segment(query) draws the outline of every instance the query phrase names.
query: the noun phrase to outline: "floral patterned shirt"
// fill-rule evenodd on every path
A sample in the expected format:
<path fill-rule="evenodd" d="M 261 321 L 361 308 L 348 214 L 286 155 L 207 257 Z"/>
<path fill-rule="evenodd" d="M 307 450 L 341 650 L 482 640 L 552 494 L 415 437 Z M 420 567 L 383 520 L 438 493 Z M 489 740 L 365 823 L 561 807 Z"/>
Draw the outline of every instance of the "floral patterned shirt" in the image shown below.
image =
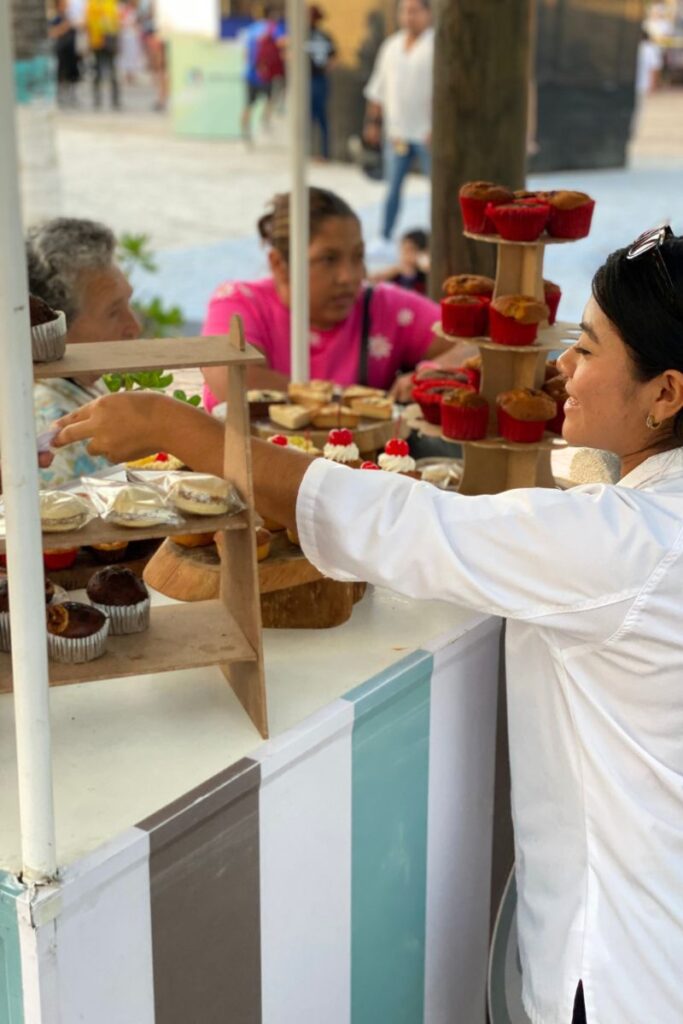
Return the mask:
<path fill-rule="evenodd" d="M 49 429 L 55 420 L 77 409 L 93 399 L 106 392 L 105 386 L 98 383 L 90 387 L 85 387 L 71 380 L 65 379 L 45 379 L 34 385 L 33 393 L 35 422 L 37 435 Z M 90 475 L 108 467 L 110 463 L 104 458 L 90 455 L 87 451 L 87 442 L 77 442 L 72 445 L 55 451 L 53 461 L 49 468 L 40 470 L 41 486 L 49 488 L 58 486 L 83 475 Z"/>

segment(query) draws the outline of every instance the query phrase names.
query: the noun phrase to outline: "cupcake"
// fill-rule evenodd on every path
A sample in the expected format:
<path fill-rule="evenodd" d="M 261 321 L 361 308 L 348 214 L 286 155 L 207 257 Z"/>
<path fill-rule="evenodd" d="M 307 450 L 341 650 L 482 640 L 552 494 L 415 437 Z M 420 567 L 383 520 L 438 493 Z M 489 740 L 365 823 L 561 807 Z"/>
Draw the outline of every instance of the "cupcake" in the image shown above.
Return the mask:
<path fill-rule="evenodd" d="M 269 556 L 272 539 L 271 532 L 262 527 L 256 527 L 256 541 L 257 561 L 260 562 L 265 560 Z"/>
<path fill-rule="evenodd" d="M 579 239 L 589 234 L 595 203 L 593 199 L 585 193 L 576 191 L 560 190 L 547 194 L 547 201 L 550 206 L 550 211 L 548 223 L 548 234 L 554 237 L 570 239 Z"/>
<path fill-rule="evenodd" d="M 146 585 L 137 575 L 127 568 L 118 566 L 109 566 L 95 572 L 88 582 L 86 592 L 92 606 L 107 616 L 109 620 L 111 634 L 118 635 L 142 632 L 149 627 L 150 600 Z"/>
<path fill-rule="evenodd" d="M 492 302 L 489 311 L 489 325 L 491 339 L 499 344 L 517 346 L 530 345 L 536 340 L 539 324 L 548 318 L 548 306 L 531 297 L 520 295 L 499 296 Z"/>
<path fill-rule="evenodd" d="M 542 391 L 551 397 L 556 404 L 556 414 L 547 424 L 546 429 L 550 432 L 560 435 L 562 434 L 562 428 L 565 416 L 564 411 L 564 404 L 568 397 L 566 389 L 566 378 L 560 373 L 545 381 Z"/>
<path fill-rule="evenodd" d="M 477 440 L 486 436 L 489 414 L 489 406 L 487 401 L 473 389 L 467 388 L 461 388 L 450 392 L 443 397 L 442 406 L 442 432 L 444 437 L 457 440 Z"/>
<path fill-rule="evenodd" d="M 485 181 L 476 181 L 463 184 L 459 191 L 459 201 L 462 213 L 464 229 L 472 233 L 495 233 L 495 228 L 486 215 L 487 204 L 493 205 L 512 202 L 513 194 L 508 188 Z"/>
<path fill-rule="evenodd" d="M 9 608 L 9 595 L 7 574 L 1 572 L 0 577 L 0 650 L 9 652 L 11 649 L 11 638 Z M 44 584 L 45 604 L 48 605 L 55 599 L 56 593 L 56 589 L 52 581 L 46 578 Z M 65 594 L 65 592 L 59 588 L 61 594 Z"/>
<path fill-rule="evenodd" d="M 32 358 L 34 362 L 44 362 L 62 359 L 65 353 L 67 326 L 64 312 L 53 310 L 48 304 L 38 297 L 31 295 L 29 299 L 32 349 Z"/>
<path fill-rule="evenodd" d="M 343 428 L 329 430 L 328 440 L 323 449 L 323 455 L 328 460 L 354 468 L 358 468 L 361 462 L 359 450 L 356 444 L 351 430 Z"/>
<path fill-rule="evenodd" d="M 562 292 L 559 285 L 549 280 L 543 279 L 544 299 L 549 311 L 548 316 L 548 321 L 549 325 L 553 325 L 556 320 L 557 311 Z"/>
<path fill-rule="evenodd" d="M 43 560 L 44 568 L 49 571 L 56 571 L 69 568 L 76 562 L 80 547 L 68 549 L 43 549 Z"/>
<path fill-rule="evenodd" d="M 442 422 L 441 405 L 443 397 L 454 389 L 468 386 L 470 382 L 464 372 L 456 378 L 450 378 L 442 380 L 432 380 L 414 385 L 412 393 L 412 397 L 420 406 L 424 419 L 431 424 L 437 425 Z"/>
<path fill-rule="evenodd" d="M 461 368 L 467 374 L 469 382 L 478 390 L 480 386 L 482 370 L 482 359 L 480 354 L 465 359 Z"/>
<path fill-rule="evenodd" d="M 106 563 L 117 562 L 123 560 L 126 556 L 128 546 L 128 542 L 124 541 L 118 541 L 114 542 L 110 542 L 95 544 L 91 546 L 97 560 Z"/>
<path fill-rule="evenodd" d="M 405 440 L 398 438 L 392 438 L 386 443 L 384 451 L 378 458 L 378 463 L 381 470 L 397 473 L 419 479 L 421 474 L 417 471 L 415 461 L 410 454 L 409 445 Z"/>
<path fill-rule="evenodd" d="M 443 331 L 447 334 L 462 337 L 476 337 L 485 336 L 487 329 L 487 310 L 485 301 L 474 295 L 461 294 L 447 297 L 441 300 L 441 315 Z"/>
<path fill-rule="evenodd" d="M 496 204 L 489 204 L 485 212 L 495 226 L 497 232 L 503 239 L 511 241 L 528 242 L 537 240 L 547 225 L 550 212 L 549 204 L 541 203 L 534 199 L 523 199 L 512 203 Z"/>
<path fill-rule="evenodd" d="M 496 282 L 491 278 L 484 275 L 468 274 L 450 275 L 443 283 L 442 289 L 444 296 L 463 295 L 477 295 L 492 298 Z"/>
<path fill-rule="evenodd" d="M 98 609 L 89 605 L 71 601 L 48 605 L 47 614 L 48 650 L 49 657 L 54 661 L 73 664 L 86 662 L 96 659 L 105 653 L 106 641 L 109 630 L 109 621 L 106 615 Z"/>
<path fill-rule="evenodd" d="M 501 393 L 497 398 L 499 432 L 503 438 L 512 442 L 531 443 L 540 441 L 543 437 L 547 422 L 556 415 L 556 403 L 550 396 L 539 390 L 527 388 L 517 388 Z"/>

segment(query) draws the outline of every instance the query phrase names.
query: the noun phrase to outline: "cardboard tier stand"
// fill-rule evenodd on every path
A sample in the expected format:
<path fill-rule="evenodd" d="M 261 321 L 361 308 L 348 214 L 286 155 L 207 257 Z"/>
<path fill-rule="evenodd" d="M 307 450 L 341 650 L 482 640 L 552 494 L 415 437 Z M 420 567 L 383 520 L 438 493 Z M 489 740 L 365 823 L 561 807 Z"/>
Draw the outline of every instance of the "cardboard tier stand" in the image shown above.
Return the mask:
<path fill-rule="evenodd" d="M 211 517 L 211 529 L 222 533 L 219 594 L 214 600 L 152 608 L 150 628 L 143 633 L 108 637 L 107 650 L 101 658 L 82 664 L 49 663 L 51 686 L 213 665 L 219 665 L 262 737 L 268 734 L 254 521 L 249 415 L 246 400 L 246 366 L 263 360 L 261 354 L 245 344 L 241 319 L 233 316 L 228 336 L 197 338 L 156 339 L 69 345 L 62 360 L 34 365 L 34 378 L 69 378 L 113 372 L 125 373 L 161 369 L 225 365 L 229 366 L 224 476 L 236 487 L 247 508 L 236 515 Z M 43 548 L 57 550 L 122 540 L 132 541 L 183 533 L 206 532 L 207 517 L 190 517 L 178 527 L 164 526 L 130 529 L 95 519 L 79 531 L 43 534 Z M 0 693 L 12 689 L 11 655 L 0 652 Z"/>
<path fill-rule="evenodd" d="M 497 433 L 496 399 L 501 392 L 518 387 L 541 388 L 544 382 L 548 353 L 560 349 L 566 341 L 575 339 L 579 333 L 578 325 L 559 321 L 552 326 L 541 327 L 536 344 L 525 346 L 507 346 L 493 342 L 490 337 L 464 338 L 446 334 L 438 323 L 434 332 L 454 343 L 462 341 L 478 346 L 482 362 L 481 393 L 488 403 L 490 411 L 487 438 L 477 441 L 456 441 L 442 436 L 445 441 L 462 446 L 464 459 L 463 473 L 459 491 L 464 494 L 490 494 L 517 487 L 555 486 L 550 467 L 550 453 L 553 448 L 565 446 L 562 439 L 547 432 L 539 443 L 514 443 L 501 438 Z M 545 237 L 533 242 L 509 242 L 496 235 L 482 235 L 465 232 L 466 237 L 497 245 L 497 263 L 494 297 L 513 294 L 525 294 L 544 302 L 543 265 L 545 246 L 553 244 L 566 244 L 569 240 Z"/>

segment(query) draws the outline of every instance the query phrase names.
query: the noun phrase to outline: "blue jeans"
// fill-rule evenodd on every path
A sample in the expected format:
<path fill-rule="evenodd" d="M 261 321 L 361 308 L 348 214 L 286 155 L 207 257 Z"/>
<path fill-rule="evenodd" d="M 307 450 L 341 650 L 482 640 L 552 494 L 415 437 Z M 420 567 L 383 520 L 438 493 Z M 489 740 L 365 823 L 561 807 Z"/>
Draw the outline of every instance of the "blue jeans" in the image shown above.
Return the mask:
<path fill-rule="evenodd" d="M 310 83 L 311 91 L 311 112 L 313 125 L 318 124 L 320 129 L 321 149 L 321 154 L 325 159 L 329 159 L 329 137 L 327 107 L 329 90 L 329 84 L 327 75 L 312 75 Z"/>
<path fill-rule="evenodd" d="M 391 141 L 386 141 L 384 153 L 385 165 L 385 177 L 388 182 L 388 190 L 385 202 L 384 219 L 382 234 L 385 239 L 390 239 L 400 208 L 400 199 L 403 182 L 415 157 L 423 173 L 429 176 L 431 172 L 431 156 L 430 149 L 424 144 L 413 142 L 404 144 L 405 152 L 397 152 L 395 146 Z"/>

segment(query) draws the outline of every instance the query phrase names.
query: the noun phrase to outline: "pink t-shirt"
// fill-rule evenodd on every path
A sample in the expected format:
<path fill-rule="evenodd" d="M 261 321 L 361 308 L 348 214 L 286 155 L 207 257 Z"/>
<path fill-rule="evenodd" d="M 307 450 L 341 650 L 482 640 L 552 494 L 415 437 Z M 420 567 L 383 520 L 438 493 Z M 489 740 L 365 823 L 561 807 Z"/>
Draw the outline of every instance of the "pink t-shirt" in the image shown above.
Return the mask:
<path fill-rule="evenodd" d="M 368 353 L 368 386 L 389 389 L 398 371 L 414 367 L 425 355 L 432 341 L 432 327 L 440 316 L 439 306 L 427 298 L 384 282 L 374 286 L 371 302 Z M 243 318 L 246 340 L 264 353 L 271 369 L 290 376 L 290 311 L 278 297 L 273 280 L 269 278 L 253 282 L 230 282 L 218 287 L 210 301 L 202 333 L 208 335 L 227 333 L 231 316 L 237 313 Z M 363 312 L 363 292 L 359 293 L 352 310 L 344 321 L 332 329 L 310 332 L 310 378 L 331 380 L 341 385 L 356 383 L 358 378 Z M 209 411 L 217 401 L 205 386 L 204 403 Z"/>

